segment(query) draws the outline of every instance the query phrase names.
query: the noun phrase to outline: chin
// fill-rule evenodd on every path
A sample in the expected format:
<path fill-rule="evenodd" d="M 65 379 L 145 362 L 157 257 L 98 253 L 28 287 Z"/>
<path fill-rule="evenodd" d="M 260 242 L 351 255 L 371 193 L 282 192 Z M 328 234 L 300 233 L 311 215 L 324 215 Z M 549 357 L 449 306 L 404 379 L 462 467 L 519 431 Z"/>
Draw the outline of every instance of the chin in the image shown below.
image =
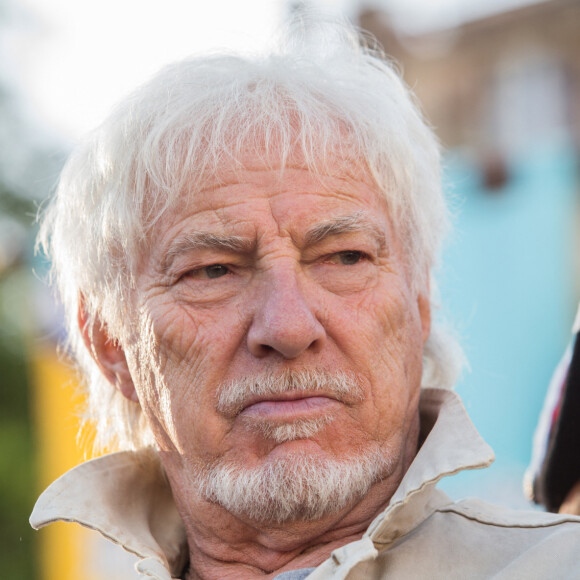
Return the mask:
<path fill-rule="evenodd" d="M 205 499 L 221 506 L 231 513 L 241 518 L 263 523 L 280 524 L 299 520 L 310 521 L 337 513 L 354 504 L 367 494 L 371 486 L 389 475 L 393 464 L 390 453 L 377 445 L 352 457 L 339 460 L 290 448 L 295 447 L 290 443 L 288 451 L 270 456 L 262 464 L 251 468 L 231 463 L 221 462 L 202 470 L 198 469 L 195 478 L 196 484 Z"/>

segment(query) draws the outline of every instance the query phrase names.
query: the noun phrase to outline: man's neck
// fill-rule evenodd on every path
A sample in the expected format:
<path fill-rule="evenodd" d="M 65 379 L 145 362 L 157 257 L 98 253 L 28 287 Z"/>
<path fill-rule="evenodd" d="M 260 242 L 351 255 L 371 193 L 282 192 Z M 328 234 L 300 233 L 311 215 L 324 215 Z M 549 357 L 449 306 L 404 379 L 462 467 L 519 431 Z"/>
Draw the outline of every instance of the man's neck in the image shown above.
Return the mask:
<path fill-rule="evenodd" d="M 302 519 L 281 523 L 262 522 L 234 514 L 218 504 L 202 497 L 198 487 L 192 480 L 188 480 L 187 490 L 172 484 L 174 497 L 185 526 L 189 552 L 189 567 L 183 578 L 187 580 L 237 580 L 272 579 L 282 572 L 318 566 L 328 559 L 333 551 L 361 538 L 371 523 L 387 506 L 417 453 L 419 428 L 419 418 L 417 414 L 397 461 L 393 463 L 386 477 L 373 484 L 363 496 L 357 498 L 337 512 L 315 519 Z"/>
<path fill-rule="evenodd" d="M 377 483 L 362 500 L 336 514 L 313 521 L 298 521 L 281 524 L 259 524 L 236 517 L 217 505 L 207 502 L 185 519 L 190 555 L 190 565 L 185 580 L 235 579 L 239 580 L 270 579 L 283 572 L 293 570 L 318 566 L 327 559 L 334 550 L 361 538 L 372 521 L 386 507 L 400 480 L 398 477 Z"/>

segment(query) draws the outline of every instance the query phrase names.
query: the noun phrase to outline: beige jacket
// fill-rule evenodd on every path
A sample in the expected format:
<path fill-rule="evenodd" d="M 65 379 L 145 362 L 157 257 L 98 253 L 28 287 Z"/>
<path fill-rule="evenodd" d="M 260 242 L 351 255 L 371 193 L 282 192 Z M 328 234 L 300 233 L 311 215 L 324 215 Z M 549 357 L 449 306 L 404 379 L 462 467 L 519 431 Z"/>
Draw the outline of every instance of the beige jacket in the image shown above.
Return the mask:
<path fill-rule="evenodd" d="M 533 512 L 509 511 L 474 499 L 455 502 L 434 487 L 437 481 L 462 470 L 488 466 L 493 460 L 493 453 L 474 428 L 458 396 L 450 391 L 425 389 L 421 402 L 421 425 L 425 439 L 416 457 L 384 512 L 377 516 L 362 538 L 337 550 L 308 576 L 308 580 L 335 579 L 361 580 L 365 579 L 497 579 L 580 579 L 580 518 Z M 38 528 L 58 520 L 73 521 L 93 529 L 140 557 L 137 568 L 142 575 L 159 580 L 178 578 L 187 561 L 187 547 L 184 529 L 174 504 L 169 487 L 151 451 L 138 453 L 124 452 L 108 455 L 80 465 L 53 483 L 40 497 L 31 516 L 31 526 Z"/>

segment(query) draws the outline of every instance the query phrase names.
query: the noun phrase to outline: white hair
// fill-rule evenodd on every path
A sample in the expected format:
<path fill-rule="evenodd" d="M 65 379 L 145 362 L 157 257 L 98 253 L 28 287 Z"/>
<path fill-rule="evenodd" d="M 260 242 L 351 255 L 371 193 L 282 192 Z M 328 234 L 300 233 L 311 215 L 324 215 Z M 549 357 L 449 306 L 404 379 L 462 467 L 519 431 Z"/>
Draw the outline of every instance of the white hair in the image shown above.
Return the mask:
<path fill-rule="evenodd" d="M 393 67 L 377 49 L 362 45 L 356 32 L 347 27 L 329 26 L 331 41 L 325 42 L 324 29 L 303 39 L 295 30 L 279 50 L 258 59 L 228 55 L 191 58 L 168 66 L 120 103 L 107 120 L 76 148 L 64 168 L 56 194 L 42 219 L 39 243 L 52 262 L 52 274 L 65 308 L 69 347 L 84 374 L 88 390 L 88 415 L 97 425 L 96 447 L 138 448 L 153 441 L 138 404 L 128 401 L 105 379 L 85 345 L 76 318 L 81 298 L 90 324 L 105 324 L 109 335 L 124 346 L 136 331 L 137 319 L 130 302 L 137 259 L 146 250 L 149 232 L 163 214 L 180 203 L 195 201 L 195 194 L 220 168 L 241 169 L 240 159 L 249 153 L 269 161 L 266 152 L 275 150 L 281 166 L 297 155 L 306 168 L 316 176 L 339 163 L 365 169 L 384 196 L 397 233 L 403 243 L 415 289 L 426 287 L 448 224 L 448 212 L 441 192 L 440 155 L 437 141 Z M 435 324 L 425 349 L 423 385 L 445 387 L 453 384 L 461 366 L 458 345 Z"/>

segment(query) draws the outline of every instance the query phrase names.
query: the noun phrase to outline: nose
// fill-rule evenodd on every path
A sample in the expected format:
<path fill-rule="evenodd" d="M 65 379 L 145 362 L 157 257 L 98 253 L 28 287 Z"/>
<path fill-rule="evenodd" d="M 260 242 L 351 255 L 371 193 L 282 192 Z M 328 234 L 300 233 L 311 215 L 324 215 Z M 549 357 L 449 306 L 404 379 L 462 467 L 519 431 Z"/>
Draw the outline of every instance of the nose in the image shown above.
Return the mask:
<path fill-rule="evenodd" d="M 281 275 L 264 280 L 262 288 L 258 295 L 254 316 L 248 332 L 248 348 L 253 355 L 261 358 L 267 356 L 273 352 L 277 353 L 286 359 L 293 359 L 309 350 L 314 353 L 320 351 L 326 339 L 326 331 L 300 287 L 299 282 L 295 273 L 287 272 Z"/>

